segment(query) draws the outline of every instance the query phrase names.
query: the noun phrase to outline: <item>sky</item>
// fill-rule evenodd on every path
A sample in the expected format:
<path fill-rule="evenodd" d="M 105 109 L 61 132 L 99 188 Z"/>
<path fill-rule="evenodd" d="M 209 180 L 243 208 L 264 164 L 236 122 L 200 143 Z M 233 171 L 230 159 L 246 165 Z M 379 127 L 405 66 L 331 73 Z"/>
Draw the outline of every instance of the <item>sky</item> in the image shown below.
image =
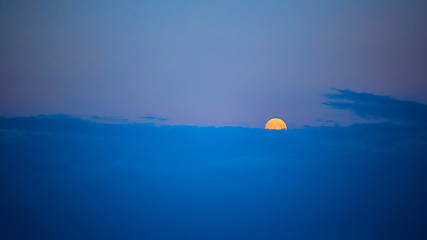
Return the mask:
<path fill-rule="evenodd" d="M 316 126 L 340 124 L 347 125 L 364 120 L 356 114 L 339 111 L 324 104 L 326 94 L 333 94 L 335 88 L 390 97 L 427 104 L 427 60 L 426 1 L 385 1 L 381 0 L 359 1 L 105 1 L 2 1 L 0 5 L 0 114 L 8 117 L 60 114 L 107 119 L 127 119 L 131 121 L 153 122 L 160 125 L 235 126 L 261 128 L 272 117 L 282 118 L 290 128 L 301 128 L 307 125 Z"/>
<path fill-rule="evenodd" d="M 0 239 L 105 239 L 190 240 L 329 239 L 334 240 L 427 239 L 427 30 L 427 1 L 364 0 L 236 1 L 62 1 L 0 1 Z M 288 129 L 279 131 L 263 129 L 266 122 L 273 117 L 284 119 Z"/>

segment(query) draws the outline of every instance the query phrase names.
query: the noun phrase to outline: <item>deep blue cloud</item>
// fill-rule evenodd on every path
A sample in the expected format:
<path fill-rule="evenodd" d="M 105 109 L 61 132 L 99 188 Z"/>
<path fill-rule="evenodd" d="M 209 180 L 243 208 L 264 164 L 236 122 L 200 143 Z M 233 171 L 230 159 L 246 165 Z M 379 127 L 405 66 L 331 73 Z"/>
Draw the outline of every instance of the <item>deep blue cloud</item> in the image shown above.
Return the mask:
<path fill-rule="evenodd" d="M 360 94 L 347 90 L 340 90 L 340 95 L 331 98 L 354 101 L 345 105 L 345 109 L 354 111 L 362 116 L 386 118 L 393 121 L 344 127 L 310 127 L 280 131 L 234 127 L 156 126 L 149 124 L 107 124 L 65 116 L 46 116 L 14 118 L 0 118 L 0 203 L 2 207 L 0 239 L 264 239 L 424 239 L 427 235 L 425 228 L 427 195 L 426 130 L 415 119 L 402 118 L 400 114 L 393 114 L 379 105 L 393 103 L 409 116 L 417 116 L 398 106 L 415 104 L 417 112 L 423 105 L 367 94 Z"/>

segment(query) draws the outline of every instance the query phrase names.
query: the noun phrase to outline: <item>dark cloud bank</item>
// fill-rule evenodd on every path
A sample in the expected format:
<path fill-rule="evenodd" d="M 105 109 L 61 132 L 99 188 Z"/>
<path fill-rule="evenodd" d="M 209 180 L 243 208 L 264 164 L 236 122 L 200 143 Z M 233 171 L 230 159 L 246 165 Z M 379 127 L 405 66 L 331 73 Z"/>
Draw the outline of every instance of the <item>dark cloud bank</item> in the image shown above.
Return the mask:
<path fill-rule="evenodd" d="M 392 98 L 343 90 L 330 95 L 327 105 L 352 111 L 362 117 L 378 119 L 382 122 L 344 127 L 309 127 L 282 132 L 234 127 L 153 126 L 148 124 L 103 124 L 65 116 L 43 116 L 23 118 L 0 118 L 0 187 L 2 212 L 0 216 L 0 239 L 427 239 L 427 162 L 427 129 L 425 125 L 427 106 L 419 103 L 400 101 Z"/>

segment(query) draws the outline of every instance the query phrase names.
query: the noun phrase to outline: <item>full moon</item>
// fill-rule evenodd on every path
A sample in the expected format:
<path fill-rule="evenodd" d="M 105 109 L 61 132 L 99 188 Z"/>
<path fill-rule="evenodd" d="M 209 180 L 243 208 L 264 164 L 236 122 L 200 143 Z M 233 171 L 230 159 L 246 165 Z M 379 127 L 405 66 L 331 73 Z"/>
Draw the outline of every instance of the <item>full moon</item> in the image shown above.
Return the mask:
<path fill-rule="evenodd" d="M 272 118 L 267 123 L 266 122 L 265 129 L 276 130 L 283 130 L 281 129 L 287 130 L 287 127 L 284 121 L 278 118 Z"/>

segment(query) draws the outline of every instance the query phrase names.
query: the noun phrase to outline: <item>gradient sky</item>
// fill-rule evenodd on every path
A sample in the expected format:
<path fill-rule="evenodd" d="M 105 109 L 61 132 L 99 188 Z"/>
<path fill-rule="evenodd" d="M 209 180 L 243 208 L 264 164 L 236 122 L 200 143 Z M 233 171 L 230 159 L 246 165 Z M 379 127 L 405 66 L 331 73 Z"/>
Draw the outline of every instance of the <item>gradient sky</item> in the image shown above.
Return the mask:
<path fill-rule="evenodd" d="M 166 118 L 161 124 L 173 124 L 262 127 L 270 117 L 282 117 L 290 128 L 303 126 L 345 122 L 349 118 L 323 104 L 325 93 L 332 92 L 331 88 L 348 89 L 427 103 L 427 13 L 427 1 L 360 0 L 353 1 L 127 1 L 0 1 L 0 115 L 12 116 L 46 114 L 64 114 L 123 118 L 152 117 Z"/>

